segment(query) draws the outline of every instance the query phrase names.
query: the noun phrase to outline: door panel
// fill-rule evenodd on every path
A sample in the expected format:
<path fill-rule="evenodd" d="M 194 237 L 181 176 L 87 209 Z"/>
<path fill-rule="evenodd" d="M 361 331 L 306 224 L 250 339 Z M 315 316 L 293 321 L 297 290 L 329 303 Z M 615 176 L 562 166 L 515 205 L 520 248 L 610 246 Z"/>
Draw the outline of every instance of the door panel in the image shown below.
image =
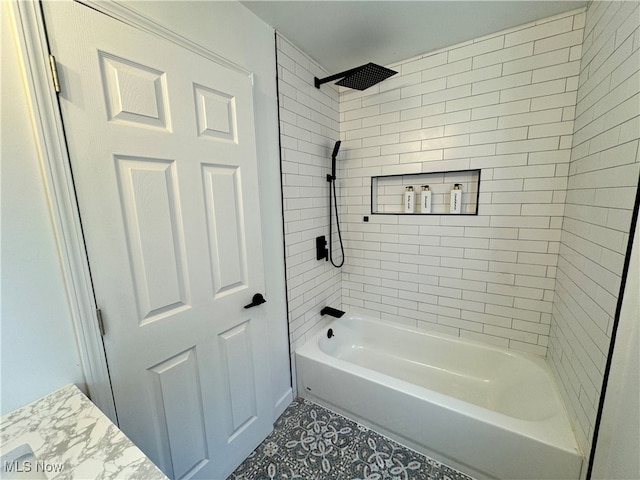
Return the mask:
<path fill-rule="evenodd" d="M 147 66 L 139 64 L 111 55 L 105 52 L 98 52 L 102 71 L 102 83 L 106 100 L 107 114 L 110 121 L 158 127 L 165 129 L 170 129 L 167 122 L 169 118 L 168 112 L 166 111 L 167 99 L 166 77 L 164 73 Z"/>
<path fill-rule="evenodd" d="M 221 92 L 199 85 L 194 85 L 198 130 L 199 135 L 203 136 L 207 136 L 215 139 L 237 143 L 236 110 L 234 97 L 225 93 Z"/>
<path fill-rule="evenodd" d="M 156 420 L 158 430 L 167 432 L 171 464 L 176 478 L 181 478 L 186 474 L 206 463 L 208 456 L 206 433 L 206 428 L 202 403 L 202 394 L 199 383 L 197 355 L 194 349 L 190 349 L 149 369 L 155 376 L 154 383 L 152 390 L 159 415 Z"/>
<path fill-rule="evenodd" d="M 157 36 L 145 33 L 77 3 L 43 2 L 52 51 L 57 57 L 62 85 L 60 102 L 97 301 L 106 322 L 105 344 L 120 428 L 172 478 L 224 479 L 272 429 L 268 333 L 261 307 L 244 309 L 256 292 L 265 292 L 258 196 L 257 160 L 254 137 L 253 88 L 251 77 L 213 62 Z"/>
<path fill-rule="evenodd" d="M 257 418 L 255 383 L 255 373 L 253 367 L 251 343 L 251 325 L 249 321 L 235 327 L 219 336 L 219 340 L 223 354 L 223 361 L 225 368 L 225 376 L 228 382 L 230 413 L 229 417 L 231 421 L 228 436 L 229 440 L 236 436 Z"/>
<path fill-rule="evenodd" d="M 222 296 L 246 287 L 247 269 L 245 236 L 243 227 L 245 223 L 241 200 L 242 196 L 240 173 L 238 168 L 234 166 L 204 164 L 203 169 L 203 175 L 206 206 L 206 216 L 209 238 L 209 249 L 212 262 L 211 267 L 213 278 L 214 297 Z"/>
<path fill-rule="evenodd" d="M 174 161 L 116 156 L 120 199 L 127 233 L 129 254 L 133 276 L 139 318 L 142 324 L 152 321 L 188 305 L 188 273 L 186 269 L 186 256 L 184 236 L 180 220 L 181 214 L 177 193 L 176 166 Z"/>

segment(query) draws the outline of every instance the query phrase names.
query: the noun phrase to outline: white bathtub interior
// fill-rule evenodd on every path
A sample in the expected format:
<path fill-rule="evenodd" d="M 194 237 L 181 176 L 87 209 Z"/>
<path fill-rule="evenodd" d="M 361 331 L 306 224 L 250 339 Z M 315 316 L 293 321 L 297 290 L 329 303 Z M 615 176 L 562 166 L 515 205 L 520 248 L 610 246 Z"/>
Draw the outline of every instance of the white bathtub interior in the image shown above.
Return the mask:
<path fill-rule="evenodd" d="M 444 335 L 422 333 L 415 336 L 407 336 L 404 329 L 389 329 L 384 338 L 379 338 L 366 332 L 362 334 L 352 327 L 348 339 L 352 341 L 348 345 L 344 336 L 338 336 L 328 339 L 323 336 L 319 338 L 321 350 L 337 358 L 443 394 L 512 417 L 528 420 L 542 420 L 553 414 L 554 393 L 548 380 L 545 361 L 532 356 L 528 358 L 508 351 L 489 348 L 469 342 L 463 342 Z M 528 367 L 530 373 L 524 379 L 520 373 Z M 524 400 L 536 397 L 536 401 L 523 404 Z"/>
<path fill-rule="evenodd" d="M 343 317 L 322 329 L 295 352 L 299 393 L 377 429 L 408 446 L 480 478 L 579 478 L 582 459 L 560 396 L 544 358 L 510 351 L 454 337 L 358 317 Z M 326 334 L 329 327 L 334 335 L 329 339 Z"/>

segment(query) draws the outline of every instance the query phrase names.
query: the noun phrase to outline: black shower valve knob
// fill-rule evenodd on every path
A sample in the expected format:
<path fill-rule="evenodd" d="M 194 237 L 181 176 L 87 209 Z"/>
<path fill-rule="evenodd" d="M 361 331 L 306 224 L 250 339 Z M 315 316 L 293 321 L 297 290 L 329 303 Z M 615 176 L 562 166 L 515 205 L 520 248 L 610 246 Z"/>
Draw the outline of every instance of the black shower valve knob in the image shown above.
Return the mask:
<path fill-rule="evenodd" d="M 329 257 L 329 253 L 327 247 L 327 241 L 325 235 L 316 237 L 316 260 L 323 260 L 328 261 Z"/>

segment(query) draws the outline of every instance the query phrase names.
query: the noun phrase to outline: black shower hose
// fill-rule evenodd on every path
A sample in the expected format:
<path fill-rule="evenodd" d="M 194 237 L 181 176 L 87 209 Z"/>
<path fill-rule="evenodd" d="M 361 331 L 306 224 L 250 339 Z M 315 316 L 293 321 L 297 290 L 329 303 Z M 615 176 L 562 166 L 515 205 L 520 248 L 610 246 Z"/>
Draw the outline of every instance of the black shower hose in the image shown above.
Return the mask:
<path fill-rule="evenodd" d="M 333 266 L 339 268 L 343 266 L 345 259 L 343 243 L 341 235 L 339 218 L 338 213 L 337 198 L 336 193 L 335 178 L 330 180 L 329 203 L 329 254 L 330 260 Z M 339 240 L 342 259 L 340 263 L 336 264 L 333 259 L 332 236 L 332 196 L 331 192 L 333 186 L 333 196 L 336 220 L 336 223 Z"/>

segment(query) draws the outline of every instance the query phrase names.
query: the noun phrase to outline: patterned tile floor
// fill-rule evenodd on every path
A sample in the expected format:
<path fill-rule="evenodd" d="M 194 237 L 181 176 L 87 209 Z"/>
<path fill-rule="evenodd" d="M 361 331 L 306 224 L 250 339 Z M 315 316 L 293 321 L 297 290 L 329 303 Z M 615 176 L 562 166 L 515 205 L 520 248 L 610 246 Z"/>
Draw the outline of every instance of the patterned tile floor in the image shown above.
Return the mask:
<path fill-rule="evenodd" d="M 305 399 L 297 398 L 276 422 L 274 430 L 265 440 L 233 473 L 227 480 L 473 480 L 469 476 L 406 448 L 344 417 L 319 406 Z"/>

